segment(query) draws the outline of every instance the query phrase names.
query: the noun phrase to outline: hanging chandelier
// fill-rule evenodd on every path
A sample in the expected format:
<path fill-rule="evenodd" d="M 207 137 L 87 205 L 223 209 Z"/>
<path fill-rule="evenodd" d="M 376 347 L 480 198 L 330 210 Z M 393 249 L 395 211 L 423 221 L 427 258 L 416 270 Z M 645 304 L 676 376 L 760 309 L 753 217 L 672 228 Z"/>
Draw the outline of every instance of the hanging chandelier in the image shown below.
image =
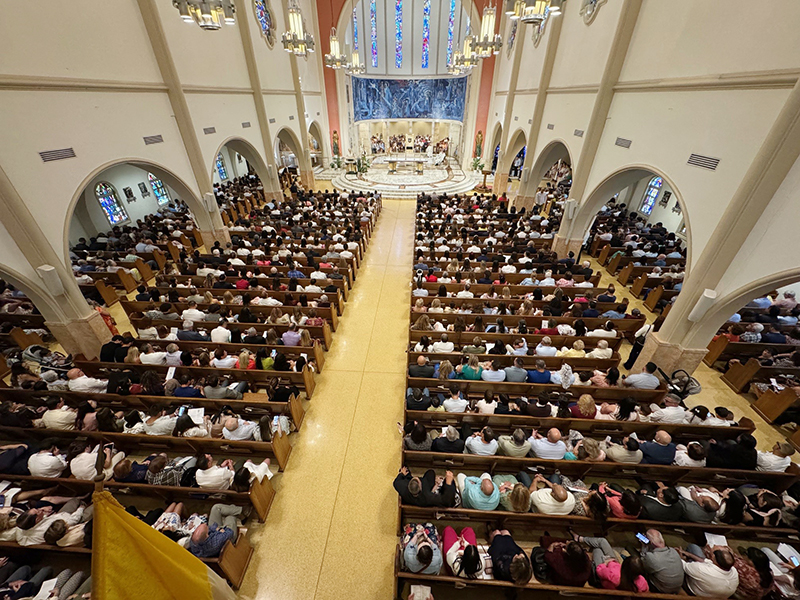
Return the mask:
<path fill-rule="evenodd" d="M 463 50 L 458 55 L 455 62 L 460 69 L 462 73 L 468 72 L 477 66 L 479 59 L 477 55 L 473 50 L 473 46 L 475 38 L 467 33 L 463 42 Z"/>
<path fill-rule="evenodd" d="M 335 28 L 332 28 L 329 40 L 330 48 L 330 52 L 324 56 L 324 65 L 335 70 L 346 68 L 348 67 L 347 56 L 342 52 L 338 38 L 337 33 Z"/>
<path fill-rule="evenodd" d="M 356 75 L 363 74 L 366 70 L 364 65 L 361 61 L 360 56 L 357 50 L 353 50 L 351 57 L 351 60 L 346 67 L 346 73 L 352 75 Z"/>
<path fill-rule="evenodd" d="M 505 0 L 505 14 L 512 20 L 517 20 L 521 18 L 527 5 L 526 0 Z"/>
<path fill-rule="evenodd" d="M 521 17 L 518 19 L 525 24 L 530 24 L 539 25 L 546 19 L 549 8 L 550 2 L 549 0 L 534 0 L 530 3 L 528 3 L 524 6 Z"/>
<path fill-rule="evenodd" d="M 314 52 L 315 44 L 313 36 L 305 31 L 302 14 L 296 0 L 289 0 L 288 8 L 289 20 L 289 30 L 282 34 L 282 43 L 286 51 L 292 53 L 296 56 L 305 57 L 309 53 Z"/>
<path fill-rule="evenodd" d="M 496 8 L 492 6 L 487 6 L 483 10 L 480 33 L 473 43 L 473 47 L 478 57 L 482 59 L 488 58 L 494 54 L 498 54 L 502 46 L 502 35 L 495 34 L 496 16 Z"/>
<path fill-rule="evenodd" d="M 219 30 L 223 23 L 230 25 L 235 24 L 235 8 L 233 4 L 233 0 L 173 0 L 173 6 L 178 9 L 182 19 L 189 23 L 194 22 L 204 30 L 211 31 Z"/>

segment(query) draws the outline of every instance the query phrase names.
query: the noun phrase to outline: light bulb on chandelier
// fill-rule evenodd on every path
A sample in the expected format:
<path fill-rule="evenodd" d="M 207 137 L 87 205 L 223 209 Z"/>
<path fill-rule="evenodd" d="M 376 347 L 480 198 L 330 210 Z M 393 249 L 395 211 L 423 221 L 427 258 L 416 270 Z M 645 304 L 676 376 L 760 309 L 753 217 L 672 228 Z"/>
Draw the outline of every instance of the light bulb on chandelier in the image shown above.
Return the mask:
<path fill-rule="evenodd" d="M 233 4 L 233 0 L 173 0 L 173 6 L 178 10 L 181 17 L 185 22 L 190 23 L 194 22 L 204 30 L 209 31 L 219 30 L 223 23 L 229 25 L 235 24 L 235 8 Z"/>

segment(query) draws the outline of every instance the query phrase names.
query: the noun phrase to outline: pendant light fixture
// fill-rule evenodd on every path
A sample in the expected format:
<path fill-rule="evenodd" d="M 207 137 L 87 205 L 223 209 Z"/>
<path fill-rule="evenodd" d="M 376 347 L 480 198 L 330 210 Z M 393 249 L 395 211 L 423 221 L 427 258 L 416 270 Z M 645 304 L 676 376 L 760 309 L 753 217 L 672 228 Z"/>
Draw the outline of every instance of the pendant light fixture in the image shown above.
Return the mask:
<path fill-rule="evenodd" d="M 209 31 L 219 30 L 222 26 L 222 24 L 231 25 L 235 24 L 235 8 L 233 4 L 233 0 L 173 0 L 173 6 L 178 9 L 182 19 L 189 23 L 194 22 L 204 30 Z"/>
<path fill-rule="evenodd" d="M 315 44 L 313 36 L 305 31 L 302 14 L 299 6 L 296 0 L 289 0 L 288 4 L 289 30 L 282 34 L 282 42 L 285 51 L 292 53 L 296 56 L 304 57 L 308 54 L 314 52 Z"/>
<path fill-rule="evenodd" d="M 495 33 L 497 8 L 488 4 L 483 10 L 480 32 L 474 42 L 473 46 L 477 56 L 482 59 L 488 58 L 494 54 L 498 54 L 502 46 L 502 36 Z"/>

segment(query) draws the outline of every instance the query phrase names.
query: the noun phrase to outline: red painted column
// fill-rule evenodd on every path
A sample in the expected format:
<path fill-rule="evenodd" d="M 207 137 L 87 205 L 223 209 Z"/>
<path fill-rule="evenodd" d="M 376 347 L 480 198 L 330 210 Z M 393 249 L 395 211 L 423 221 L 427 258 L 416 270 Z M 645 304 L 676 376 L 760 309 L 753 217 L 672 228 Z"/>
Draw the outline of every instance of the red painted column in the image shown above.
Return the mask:
<path fill-rule="evenodd" d="M 482 156 L 486 156 L 486 145 L 490 143 L 487 128 L 488 119 L 492 96 L 493 88 L 492 90 L 495 65 L 496 61 L 494 55 L 482 61 L 481 71 L 480 88 L 476 118 L 476 124 L 471 143 L 472 155 L 474 155 L 475 145 L 475 137 L 478 131 L 483 131 L 483 141 Z"/>
<path fill-rule="evenodd" d="M 322 55 L 330 52 L 329 43 L 329 36 L 331 28 L 336 25 L 339 16 L 345 4 L 345 0 L 332 0 L 332 7 L 330 2 L 317 2 L 317 11 L 320 35 L 323 39 L 319 40 L 318 48 Z M 339 119 L 338 99 L 335 70 L 323 66 L 325 92 L 327 108 L 329 129 L 328 136 L 332 150 L 332 136 L 334 130 L 339 131 L 340 145 L 342 137 Z M 340 40 L 343 41 L 343 32 L 339 32 Z"/>

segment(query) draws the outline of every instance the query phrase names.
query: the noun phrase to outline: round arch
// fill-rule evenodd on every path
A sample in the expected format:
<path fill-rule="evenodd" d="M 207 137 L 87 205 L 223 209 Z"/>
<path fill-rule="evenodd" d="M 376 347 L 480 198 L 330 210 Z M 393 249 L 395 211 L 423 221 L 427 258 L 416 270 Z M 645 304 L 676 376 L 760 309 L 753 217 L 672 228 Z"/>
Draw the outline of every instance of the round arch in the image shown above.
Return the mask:
<path fill-rule="evenodd" d="M 495 126 L 491 144 L 488 148 L 491 162 L 489 164 L 493 173 L 496 170 L 500 154 L 500 145 L 502 141 L 502 124 L 498 122 Z"/>
<path fill-rule="evenodd" d="M 767 275 L 743 286 L 727 294 L 715 302 L 699 322 L 694 325 L 686 342 L 686 347 L 704 347 L 722 325 L 735 313 L 751 301 L 771 291 L 800 281 L 800 267 Z"/>
<path fill-rule="evenodd" d="M 566 142 L 561 139 L 554 139 L 544 147 L 530 168 L 529 180 L 531 184 L 538 187 L 545 175 L 551 168 L 554 164 L 560 160 L 565 162 L 574 168 L 570 151 Z"/>
<path fill-rule="evenodd" d="M 285 144 L 294 155 L 296 162 L 296 167 L 298 171 L 302 170 L 303 157 L 302 152 L 302 144 L 293 131 L 289 127 L 284 127 L 277 132 L 274 141 L 273 146 L 275 154 L 276 164 L 281 168 L 285 166 L 281 153 L 280 148 L 281 143 Z"/>
<path fill-rule="evenodd" d="M 262 183 L 262 186 L 267 187 L 266 183 L 270 182 L 269 169 L 266 162 L 255 147 L 250 142 L 239 137 L 232 136 L 228 138 L 219 145 L 213 156 L 212 160 L 211 173 L 213 173 L 215 167 L 213 162 L 221 151 L 223 147 L 227 147 L 244 157 L 247 162 L 252 166 Z"/>
<path fill-rule="evenodd" d="M 77 203 L 85 193 L 88 185 L 105 171 L 120 165 L 128 164 L 152 173 L 175 191 L 180 199 L 186 203 L 195 220 L 199 229 L 208 231 L 214 229 L 211 215 L 207 207 L 202 203 L 195 190 L 180 177 L 172 171 L 161 165 L 145 159 L 130 157 L 117 159 L 103 164 L 91 171 L 82 181 L 73 195 L 66 213 L 67 217 L 64 224 L 64 257 L 66 266 L 71 269 L 69 250 L 70 228 Z"/>
<path fill-rule="evenodd" d="M 687 264 L 686 268 L 687 276 L 691 264 L 692 240 L 690 217 L 686 209 L 686 205 L 682 195 L 674 180 L 661 170 L 650 165 L 642 164 L 633 164 L 621 167 L 607 176 L 587 195 L 585 200 L 579 205 L 574 217 L 569 221 L 565 219 L 559 235 L 567 239 L 578 239 L 583 240 L 601 206 L 618 192 L 646 177 L 659 176 L 666 182 L 671 189 L 681 209 L 686 231 Z"/>
<path fill-rule="evenodd" d="M 326 154 L 324 142 L 325 138 L 322 134 L 322 129 L 317 121 L 312 121 L 308 127 L 309 145 L 312 161 L 312 167 L 317 166 L 324 166 L 324 157 Z"/>
<path fill-rule="evenodd" d="M 503 153 L 503 158 L 500 162 L 505 164 L 506 170 L 512 168 L 514 159 L 527 145 L 527 137 L 524 131 L 520 127 L 509 137 L 510 141 L 506 149 Z"/>

